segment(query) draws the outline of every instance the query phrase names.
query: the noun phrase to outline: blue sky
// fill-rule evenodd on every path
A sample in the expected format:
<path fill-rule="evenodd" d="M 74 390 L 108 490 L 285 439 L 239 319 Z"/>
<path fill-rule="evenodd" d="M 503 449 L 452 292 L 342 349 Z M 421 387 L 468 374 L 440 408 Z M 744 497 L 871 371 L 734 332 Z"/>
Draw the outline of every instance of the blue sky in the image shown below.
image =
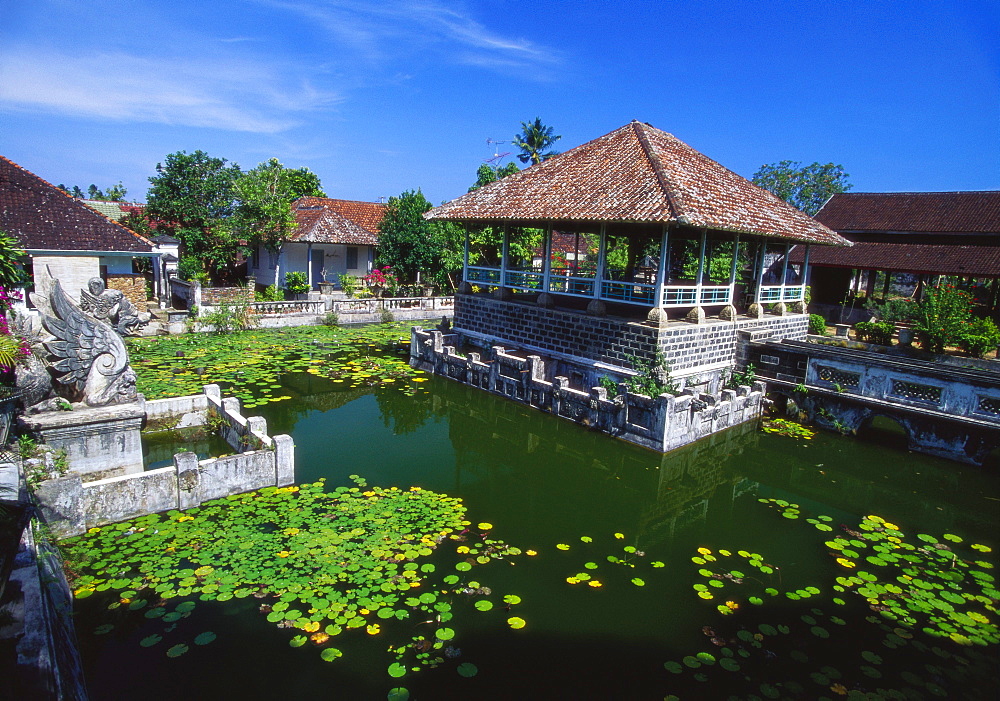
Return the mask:
<path fill-rule="evenodd" d="M 511 145 L 487 146 L 486 138 L 510 140 L 523 122 L 538 116 L 563 136 L 557 146 L 564 151 L 638 118 L 676 136 L 747 178 L 761 165 L 785 159 L 841 163 L 857 191 L 1000 190 L 1000 3 L 990 0 L 834 0 L 806 2 L 540 0 L 531 3 L 370 0 L 176 0 L 165 2 L 0 0 L 0 153 L 54 183 L 107 186 L 122 180 L 134 199 L 142 201 L 157 162 L 170 152 L 200 149 L 248 168 L 270 157 L 317 172 L 329 197 L 371 200 L 419 187 L 433 203 L 464 194 L 483 160 Z"/>

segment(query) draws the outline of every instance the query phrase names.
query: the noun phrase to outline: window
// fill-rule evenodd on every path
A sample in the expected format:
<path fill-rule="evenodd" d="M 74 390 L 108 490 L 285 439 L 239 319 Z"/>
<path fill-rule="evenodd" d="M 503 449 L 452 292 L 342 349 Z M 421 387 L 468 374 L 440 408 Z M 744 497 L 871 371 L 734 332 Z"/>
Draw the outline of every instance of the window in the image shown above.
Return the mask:
<path fill-rule="evenodd" d="M 346 266 L 347 270 L 353 270 L 358 268 L 358 254 L 359 252 L 357 247 L 346 247 Z"/>

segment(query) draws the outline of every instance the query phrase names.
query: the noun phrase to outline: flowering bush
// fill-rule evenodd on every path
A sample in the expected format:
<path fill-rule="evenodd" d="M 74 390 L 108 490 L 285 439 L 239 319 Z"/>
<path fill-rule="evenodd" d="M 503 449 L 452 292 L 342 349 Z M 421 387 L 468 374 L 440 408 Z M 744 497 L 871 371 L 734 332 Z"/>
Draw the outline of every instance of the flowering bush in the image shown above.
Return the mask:
<path fill-rule="evenodd" d="M 15 364 L 27 358 L 30 354 L 30 349 L 26 341 L 11 333 L 6 313 L 12 308 L 14 303 L 22 298 L 20 292 L 0 286 L 0 375 L 6 375 L 12 372 Z"/>
<path fill-rule="evenodd" d="M 376 267 L 366 276 L 363 279 L 367 287 L 377 287 L 382 288 L 390 297 L 398 290 L 399 282 L 396 274 L 392 271 L 390 266 L 386 266 L 380 269 Z"/>

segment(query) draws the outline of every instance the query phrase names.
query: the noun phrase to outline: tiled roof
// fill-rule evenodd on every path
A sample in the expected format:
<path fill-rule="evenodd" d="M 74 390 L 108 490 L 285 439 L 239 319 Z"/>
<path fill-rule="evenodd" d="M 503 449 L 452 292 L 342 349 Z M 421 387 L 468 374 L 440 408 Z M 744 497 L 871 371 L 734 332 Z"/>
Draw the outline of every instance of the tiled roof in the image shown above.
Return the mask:
<path fill-rule="evenodd" d="M 154 247 L 150 241 L 113 221 L 4 157 L 0 156 L 0 229 L 16 237 L 27 250 L 117 251 L 124 252 L 149 252 Z"/>
<path fill-rule="evenodd" d="M 290 237 L 291 241 L 361 245 L 377 245 L 378 226 L 384 216 L 386 204 L 313 197 L 304 197 L 294 202 L 292 206 L 297 223 L 297 228 Z"/>
<path fill-rule="evenodd" d="M 946 245 L 858 242 L 850 248 L 815 247 L 810 250 L 810 265 L 825 267 L 838 267 L 924 274 L 1000 277 L 1000 246 Z M 795 247 L 790 258 L 792 262 L 802 262 L 802 247 Z"/>
<path fill-rule="evenodd" d="M 848 241 L 790 205 L 705 156 L 672 135 L 635 120 L 617 130 L 543 162 L 464 195 L 425 214 L 426 218 L 462 221 L 473 221 L 670 223 L 693 227 L 747 233 L 773 238 L 836 245 L 851 245 Z"/>
<path fill-rule="evenodd" d="M 972 191 L 966 192 L 872 193 L 841 193 L 833 195 L 816 215 L 816 219 L 832 229 L 842 232 L 913 232 L 946 233 L 1000 233 L 1000 191 Z"/>

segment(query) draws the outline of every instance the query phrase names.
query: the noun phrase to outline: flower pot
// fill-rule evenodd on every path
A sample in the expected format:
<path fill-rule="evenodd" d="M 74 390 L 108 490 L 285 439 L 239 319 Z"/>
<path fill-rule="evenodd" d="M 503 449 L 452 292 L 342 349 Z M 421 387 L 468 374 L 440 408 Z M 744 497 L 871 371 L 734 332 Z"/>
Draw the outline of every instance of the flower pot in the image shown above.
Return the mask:
<path fill-rule="evenodd" d="M 329 295 L 333 294 L 334 290 L 335 284 L 331 282 L 322 282 L 318 283 L 321 294 L 325 295 Z"/>
<path fill-rule="evenodd" d="M 899 327 L 898 332 L 898 339 L 900 345 L 908 346 L 911 345 L 914 339 L 915 335 L 914 329 L 910 327 Z"/>

